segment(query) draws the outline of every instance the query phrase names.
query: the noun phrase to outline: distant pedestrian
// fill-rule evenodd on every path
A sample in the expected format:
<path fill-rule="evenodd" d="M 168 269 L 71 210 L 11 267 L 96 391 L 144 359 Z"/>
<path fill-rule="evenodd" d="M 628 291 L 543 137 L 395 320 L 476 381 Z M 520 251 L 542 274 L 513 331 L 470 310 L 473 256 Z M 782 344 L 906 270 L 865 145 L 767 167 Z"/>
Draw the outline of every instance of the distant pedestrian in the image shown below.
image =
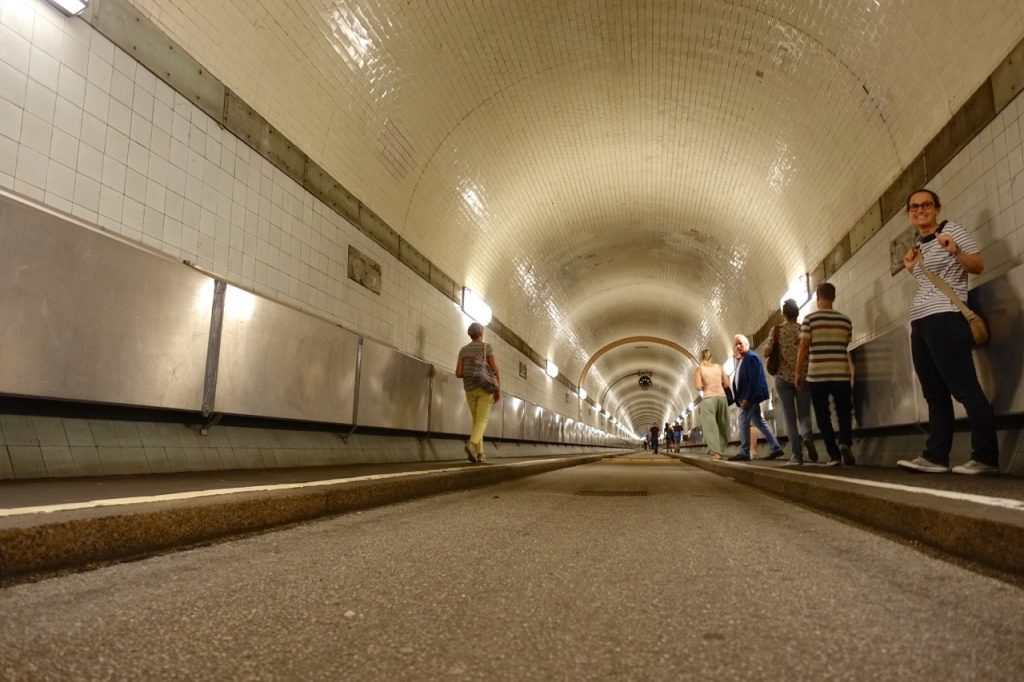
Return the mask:
<path fill-rule="evenodd" d="M 675 451 L 677 454 L 681 452 L 681 446 L 683 438 L 682 428 L 682 424 L 676 423 L 673 428 L 673 436 Z"/>
<path fill-rule="evenodd" d="M 728 378 L 721 365 L 715 363 L 710 349 L 703 349 L 700 355 L 700 363 L 695 373 L 695 388 L 702 393 L 702 399 L 699 405 L 702 430 L 708 453 L 715 459 L 721 459 L 728 444 L 729 419 L 726 392 L 728 385 Z"/>
<path fill-rule="evenodd" d="M 658 454 L 659 450 L 659 427 L 655 422 L 650 428 L 650 436 L 652 447 L 654 454 Z"/>
<path fill-rule="evenodd" d="M 852 338 L 852 323 L 848 317 L 832 307 L 837 293 L 834 285 L 825 281 L 817 287 L 816 296 L 818 310 L 806 315 L 801 326 L 801 337 L 797 360 L 796 389 L 801 390 L 809 386 L 817 424 L 830 459 L 827 465 L 855 465 L 855 459 L 852 450 L 852 390 L 854 379 L 853 365 L 849 357 L 848 346 Z M 839 429 L 838 442 L 832 424 L 829 397 L 834 401 Z"/>
<path fill-rule="evenodd" d="M 768 399 L 770 395 L 764 370 L 764 364 L 760 355 L 751 349 L 748 338 L 739 334 L 734 337 L 733 348 L 739 359 L 733 376 L 733 392 L 736 402 L 740 409 L 739 426 L 741 442 L 739 452 L 728 459 L 732 461 L 751 461 L 751 426 L 755 426 L 765 437 L 769 445 L 770 451 L 767 459 L 772 460 L 781 457 L 784 453 L 771 427 L 765 422 L 761 413 L 760 403 Z"/>
<path fill-rule="evenodd" d="M 928 408 L 929 418 L 928 434 L 922 455 L 912 460 L 901 460 L 896 463 L 904 468 L 925 472 L 949 472 L 949 457 L 953 439 L 954 423 L 952 396 L 964 405 L 971 428 L 971 457 L 969 461 L 952 469 L 955 474 L 999 473 L 999 449 L 996 435 L 993 410 L 978 381 L 971 351 L 972 337 L 968 322 L 950 297 L 932 282 L 925 268 L 951 289 L 960 302 L 967 302 L 968 274 L 981 274 L 985 267 L 977 241 L 962 225 L 948 221 L 937 222 L 942 207 L 938 195 L 928 189 L 914 191 L 907 199 L 907 214 L 917 231 L 915 245 L 904 257 L 904 265 L 917 281 L 917 288 L 910 310 L 912 360 Z"/>
<path fill-rule="evenodd" d="M 805 448 L 810 462 L 818 462 L 818 454 L 814 445 L 811 422 L 811 392 L 807 389 L 798 390 L 795 385 L 801 327 L 796 321 L 799 314 L 799 308 L 795 300 L 787 299 L 781 307 L 785 321 L 773 330 L 773 342 L 778 344 L 780 357 L 779 368 L 775 378 L 776 393 L 778 397 L 777 404 L 781 406 L 787 435 L 792 453 L 791 464 L 798 465 L 803 464 L 803 455 Z M 806 365 L 801 369 L 806 373 Z"/>
<path fill-rule="evenodd" d="M 500 400 L 500 374 L 491 346 L 483 341 L 484 331 L 483 325 L 473 322 L 466 331 L 472 341 L 460 349 L 455 370 L 456 377 L 462 378 L 467 401 L 473 421 L 471 434 L 465 448 L 469 461 L 474 463 L 486 461 L 483 444 L 483 437 L 493 404 Z"/>

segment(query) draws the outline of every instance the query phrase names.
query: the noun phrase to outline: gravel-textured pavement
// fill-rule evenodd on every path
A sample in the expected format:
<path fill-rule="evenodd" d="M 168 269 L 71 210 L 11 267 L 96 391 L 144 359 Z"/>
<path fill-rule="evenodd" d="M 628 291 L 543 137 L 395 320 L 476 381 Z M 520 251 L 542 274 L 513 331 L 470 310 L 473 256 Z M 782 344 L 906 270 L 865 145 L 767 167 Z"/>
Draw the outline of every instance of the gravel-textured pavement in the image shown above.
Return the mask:
<path fill-rule="evenodd" d="M 0 590 L 0 678 L 7 680 L 241 679 L 378 680 L 420 679 L 533 680 L 1017 680 L 1024 665 L 1024 591 L 918 552 L 906 546 L 689 466 L 599 463 L 544 474 L 519 481 L 365 511 L 204 547 Z M 581 491 L 647 491 L 647 496 L 577 495 Z"/>

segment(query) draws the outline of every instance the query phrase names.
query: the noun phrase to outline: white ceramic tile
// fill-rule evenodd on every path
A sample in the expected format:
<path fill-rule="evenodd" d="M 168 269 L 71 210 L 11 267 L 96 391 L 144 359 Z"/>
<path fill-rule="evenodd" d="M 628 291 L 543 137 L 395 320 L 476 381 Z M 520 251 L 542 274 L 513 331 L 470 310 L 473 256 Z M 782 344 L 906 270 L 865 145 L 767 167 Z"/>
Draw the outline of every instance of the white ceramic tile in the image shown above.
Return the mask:
<path fill-rule="evenodd" d="M 12 139 L 0 136 L 0 175 L 9 178 L 8 182 L 2 186 L 9 187 L 13 185 L 13 177 L 15 173 L 17 164 L 18 143 Z"/>
<path fill-rule="evenodd" d="M 35 20 L 33 3 L 27 2 L 17 2 L 5 1 L 0 7 L 0 24 L 10 29 L 26 40 L 31 40 L 33 36 L 33 29 Z"/>
<path fill-rule="evenodd" d="M 106 92 L 110 92 L 112 88 L 113 76 L 113 66 L 98 53 L 93 51 L 89 53 L 88 59 L 87 78 L 88 83 L 101 89 Z"/>
<path fill-rule="evenodd" d="M 87 77 L 89 73 L 90 53 L 88 46 L 71 37 L 66 37 L 62 44 L 61 59 L 62 64 L 66 66 L 83 78 Z"/>
<path fill-rule="evenodd" d="M 54 126 L 78 138 L 81 133 L 83 111 L 79 106 L 58 95 L 56 100 L 54 120 Z"/>
<path fill-rule="evenodd" d="M 28 72 L 30 52 L 30 41 L 17 34 L 14 30 L 0 23 L 0 60 L 10 65 L 23 74 Z"/>
<path fill-rule="evenodd" d="M 116 221 L 120 221 L 122 217 L 122 212 L 124 199 L 124 195 L 120 192 L 104 184 L 101 186 L 98 212 L 102 215 Z"/>
<path fill-rule="evenodd" d="M 104 156 L 100 151 L 83 141 L 79 146 L 76 170 L 80 173 L 93 180 L 100 181 L 102 177 Z"/>
<path fill-rule="evenodd" d="M 22 122 L 24 113 L 23 109 L 15 104 L 0 97 L 0 134 L 20 142 Z"/>
<path fill-rule="evenodd" d="M 10 102 L 20 107 L 25 107 L 28 78 L 25 74 L 14 67 L 0 60 L 0 96 Z"/>
<path fill-rule="evenodd" d="M 30 113 L 26 112 L 22 120 L 21 143 L 42 154 L 48 154 L 50 149 L 53 127 L 50 123 Z"/>
<path fill-rule="evenodd" d="M 25 101 L 25 107 L 26 111 L 48 121 L 53 121 L 55 113 L 56 93 L 52 91 L 33 80 L 28 79 Z"/>
<path fill-rule="evenodd" d="M 23 144 L 19 144 L 18 157 L 16 169 L 16 178 L 21 183 L 26 183 L 40 190 L 45 189 L 48 165 L 48 157 Z"/>
<path fill-rule="evenodd" d="M 60 65 L 58 61 L 41 50 L 37 47 L 33 46 L 30 53 L 29 76 L 43 85 L 52 90 L 57 91 L 58 87 L 60 71 Z"/>
<path fill-rule="evenodd" d="M 51 161 L 48 166 L 45 190 L 48 194 L 52 194 L 69 202 L 73 202 L 75 186 L 75 170 L 56 162 Z"/>

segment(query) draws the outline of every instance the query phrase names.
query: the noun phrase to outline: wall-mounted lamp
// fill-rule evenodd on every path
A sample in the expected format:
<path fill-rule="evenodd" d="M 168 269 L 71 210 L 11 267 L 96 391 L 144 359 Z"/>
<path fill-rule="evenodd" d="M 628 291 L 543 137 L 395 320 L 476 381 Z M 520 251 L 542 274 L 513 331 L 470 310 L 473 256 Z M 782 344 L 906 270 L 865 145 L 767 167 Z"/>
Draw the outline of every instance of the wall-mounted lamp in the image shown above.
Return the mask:
<path fill-rule="evenodd" d="M 585 400 L 586 399 L 588 394 L 586 390 L 584 388 L 580 387 L 578 390 L 578 395 L 581 400 Z"/>
<path fill-rule="evenodd" d="M 593 404 L 593 408 L 594 410 L 599 412 L 601 409 L 601 404 L 596 402 Z"/>
<path fill-rule="evenodd" d="M 807 273 L 799 276 L 790 284 L 789 289 L 785 292 L 780 300 L 780 306 L 788 299 L 792 299 L 796 301 L 797 305 L 801 307 L 811 299 L 810 283 L 810 279 Z"/>
<path fill-rule="evenodd" d="M 486 326 L 492 321 L 492 309 L 478 296 L 468 288 L 463 288 L 462 293 L 462 303 L 461 307 L 464 313 L 479 323 Z"/>
<path fill-rule="evenodd" d="M 88 6 L 88 0 L 49 0 L 50 3 L 56 7 L 67 16 L 74 16 L 79 14 Z"/>
<path fill-rule="evenodd" d="M 545 371 L 548 376 L 552 378 L 556 378 L 559 373 L 559 369 L 555 363 L 550 360 L 547 360 L 546 363 Z"/>

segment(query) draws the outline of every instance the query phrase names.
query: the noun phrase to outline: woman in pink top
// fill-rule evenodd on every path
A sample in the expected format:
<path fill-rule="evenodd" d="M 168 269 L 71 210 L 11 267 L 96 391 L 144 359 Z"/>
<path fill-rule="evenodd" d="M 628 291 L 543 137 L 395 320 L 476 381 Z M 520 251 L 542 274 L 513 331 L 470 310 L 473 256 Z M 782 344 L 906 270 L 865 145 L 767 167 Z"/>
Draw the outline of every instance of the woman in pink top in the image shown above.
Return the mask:
<path fill-rule="evenodd" d="M 703 398 L 700 404 L 700 415 L 704 439 L 708 447 L 709 454 L 715 459 L 722 459 L 722 455 L 728 443 L 728 432 L 729 428 L 728 407 L 725 390 L 728 386 L 728 378 L 721 365 L 714 362 L 710 349 L 704 349 L 700 355 L 700 363 L 695 374 L 695 388 L 703 393 Z"/>

